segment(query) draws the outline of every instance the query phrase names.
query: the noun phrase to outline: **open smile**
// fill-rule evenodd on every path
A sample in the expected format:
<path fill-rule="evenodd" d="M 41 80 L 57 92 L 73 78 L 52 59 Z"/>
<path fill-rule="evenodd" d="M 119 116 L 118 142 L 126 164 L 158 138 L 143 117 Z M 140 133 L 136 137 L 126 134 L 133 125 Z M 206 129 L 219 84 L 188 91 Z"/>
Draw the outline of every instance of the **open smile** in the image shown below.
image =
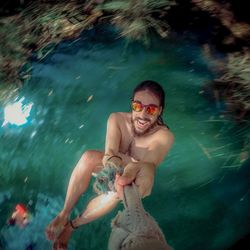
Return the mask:
<path fill-rule="evenodd" d="M 139 129 L 143 129 L 147 127 L 149 123 L 150 122 L 141 119 L 137 119 L 136 122 L 136 124 Z"/>

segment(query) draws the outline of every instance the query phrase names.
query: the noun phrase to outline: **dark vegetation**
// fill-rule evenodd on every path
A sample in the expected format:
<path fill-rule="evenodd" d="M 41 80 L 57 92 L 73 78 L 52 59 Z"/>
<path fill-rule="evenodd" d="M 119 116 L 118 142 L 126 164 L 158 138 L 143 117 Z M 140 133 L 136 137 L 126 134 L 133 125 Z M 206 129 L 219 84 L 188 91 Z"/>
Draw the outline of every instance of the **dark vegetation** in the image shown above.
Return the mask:
<path fill-rule="evenodd" d="M 146 46 L 150 46 L 150 32 L 156 32 L 162 39 L 166 39 L 172 31 L 190 36 L 190 31 L 203 46 L 205 56 L 214 65 L 212 69 L 216 76 L 214 80 L 204 85 L 204 89 L 212 98 L 216 102 L 224 102 L 229 116 L 241 122 L 246 122 L 249 117 L 250 105 L 250 53 L 249 46 L 250 30 L 249 17 L 247 10 L 246 1 L 240 0 L 221 1 L 215 0 L 160 0 L 156 1 L 152 0 L 90 0 L 86 1 L 82 0 L 61 1 L 53 0 L 2 0 L 0 10 L 0 39 L 1 43 L 0 52 L 0 103 L 4 103 L 17 94 L 19 88 L 30 77 L 31 69 L 27 63 L 28 59 L 35 56 L 38 61 L 46 57 L 61 40 L 68 38 L 76 38 L 84 29 L 101 22 L 110 22 L 120 30 L 120 35 L 129 40 L 141 40 Z M 223 53 L 224 57 L 217 57 L 218 52 Z"/>

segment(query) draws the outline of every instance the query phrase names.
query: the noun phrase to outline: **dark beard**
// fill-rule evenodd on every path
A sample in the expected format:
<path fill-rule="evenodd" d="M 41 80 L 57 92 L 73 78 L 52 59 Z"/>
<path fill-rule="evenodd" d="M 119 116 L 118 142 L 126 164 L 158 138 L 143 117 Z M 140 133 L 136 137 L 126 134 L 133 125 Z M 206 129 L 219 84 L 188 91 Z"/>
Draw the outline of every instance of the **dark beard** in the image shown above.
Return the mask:
<path fill-rule="evenodd" d="M 140 133 L 137 132 L 134 125 L 134 121 L 131 116 L 131 120 L 132 128 L 134 136 L 141 137 L 148 133 L 154 128 L 155 128 L 158 123 L 157 124 L 157 120 L 149 127 L 144 131 Z"/>

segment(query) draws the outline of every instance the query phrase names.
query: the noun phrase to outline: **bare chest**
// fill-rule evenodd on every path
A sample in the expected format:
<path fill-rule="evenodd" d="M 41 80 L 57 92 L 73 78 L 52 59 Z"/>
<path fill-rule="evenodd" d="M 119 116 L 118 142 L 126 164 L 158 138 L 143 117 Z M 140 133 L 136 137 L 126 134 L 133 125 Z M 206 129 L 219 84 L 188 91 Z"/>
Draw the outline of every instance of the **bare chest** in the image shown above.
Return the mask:
<path fill-rule="evenodd" d="M 130 156 L 137 160 L 142 160 L 144 157 L 148 152 L 150 144 L 152 141 L 152 140 L 151 136 L 135 137 L 130 127 L 123 128 L 122 134 L 120 145 L 120 152 L 121 152 Z"/>

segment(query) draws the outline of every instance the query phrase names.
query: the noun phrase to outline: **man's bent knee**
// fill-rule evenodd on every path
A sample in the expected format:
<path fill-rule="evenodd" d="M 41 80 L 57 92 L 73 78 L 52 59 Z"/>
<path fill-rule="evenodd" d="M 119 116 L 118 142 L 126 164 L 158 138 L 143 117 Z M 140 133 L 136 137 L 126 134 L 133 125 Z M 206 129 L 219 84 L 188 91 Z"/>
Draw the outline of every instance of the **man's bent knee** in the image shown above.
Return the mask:
<path fill-rule="evenodd" d="M 85 151 L 81 158 L 81 162 L 84 164 L 86 164 L 90 166 L 94 166 L 92 167 L 95 168 L 97 166 L 102 164 L 102 160 L 104 153 L 99 151 L 92 150 L 88 150 L 86 151 Z"/>

